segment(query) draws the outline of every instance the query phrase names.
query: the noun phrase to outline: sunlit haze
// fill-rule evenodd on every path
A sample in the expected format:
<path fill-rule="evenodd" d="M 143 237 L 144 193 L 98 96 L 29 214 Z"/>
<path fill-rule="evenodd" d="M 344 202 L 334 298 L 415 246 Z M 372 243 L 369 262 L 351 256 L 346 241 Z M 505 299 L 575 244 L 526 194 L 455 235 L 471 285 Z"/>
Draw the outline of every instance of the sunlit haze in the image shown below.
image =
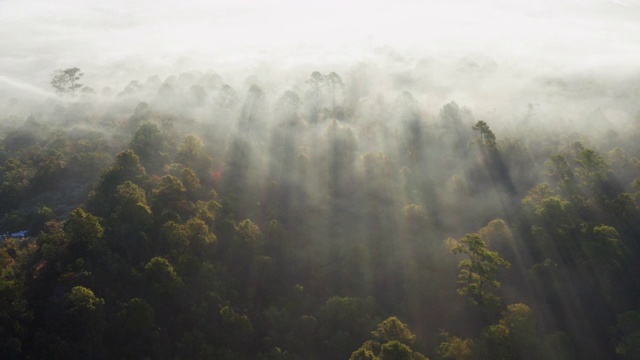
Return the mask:
<path fill-rule="evenodd" d="M 141 79 L 160 71 L 165 76 L 175 66 L 201 70 L 242 65 L 252 66 L 266 61 L 284 67 L 304 63 L 358 62 L 371 59 L 375 48 L 390 47 L 404 56 L 440 56 L 487 55 L 502 63 L 520 62 L 525 65 L 557 67 L 561 69 L 589 69 L 629 67 L 640 63 L 640 2 L 635 0 L 623 1 L 588 0 L 534 1 L 390 1 L 386 0 L 326 1 L 147 1 L 44 1 L 2 0 L 0 8 L 0 75 L 46 88 L 52 70 L 76 65 L 86 71 L 86 82 L 128 81 L 130 73 L 137 73 Z M 11 84 L 6 79 L 0 81 L 2 89 Z"/>
<path fill-rule="evenodd" d="M 164 359 L 352 360 L 427 359 L 586 360 L 638 359 L 640 347 L 640 0 L 210 0 L 0 0 L 0 357 L 8 359 Z"/>

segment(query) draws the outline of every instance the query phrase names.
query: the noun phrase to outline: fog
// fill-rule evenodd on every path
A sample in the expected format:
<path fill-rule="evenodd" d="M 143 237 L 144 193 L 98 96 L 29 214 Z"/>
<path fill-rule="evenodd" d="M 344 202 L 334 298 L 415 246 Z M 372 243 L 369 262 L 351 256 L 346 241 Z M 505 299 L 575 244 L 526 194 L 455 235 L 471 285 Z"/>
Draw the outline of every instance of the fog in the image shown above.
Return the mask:
<path fill-rule="evenodd" d="M 24 1 L 2 0 L 0 4 L 0 74 L 47 89 L 52 70 L 76 66 L 86 71 L 86 82 L 98 88 L 104 85 L 119 87 L 132 78 L 146 78 L 154 74 L 162 76 L 188 70 L 221 69 L 255 65 L 267 61 L 282 69 L 299 64 L 323 65 L 338 62 L 355 63 L 370 60 L 372 49 L 391 46 L 404 56 L 424 57 L 484 55 L 493 58 L 500 64 L 518 64 L 524 76 L 541 71 L 562 71 L 633 70 L 640 57 L 640 1 L 591 1 L 565 0 L 549 2 L 513 1 L 427 1 L 417 4 L 413 1 L 293 1 L 279 0 L 266 2 L 256 1 L 111 1 Z"/>
<path fill-rule="evenodd" d="M 34 1 L 0 0 L 0 161 L 4 201 L 0 225 L 17 232 L 28 225 L 42 231 L 45 220 L 65 221 L 80 206 L 105 227 L 105 251 L 118 259 L 123 280 L 145 271 L 150 257 L 165 257 L 172 265 L 188 259 L 221 267 L 212 276 L 231 291 L 203 301 L 217 317 L 221 304 L 228 304 L 257 324 L 252 346 L 223 344 L 248 358 L 273 349 L 316 349 L 318 358 L 342 358 L 356 349 L 317 329 L 318 344 L 337 342 L 336 348 L 297 347 L 291 339 L 268 340 L 269 325 L 282 299 L 298 304 L 292 289 L 304 289 L 309 306 L 290 311 L 293 318 L 317 317 L 322 323 L 322 307 L 332 295 L 374 300 L 376 316 L 404 315 L 417 330 L 421 351 L 434 352 L 444 329 L 480 342 L 485 326 L 497 324 L 504 308 L 483 313 L 456 288 L 458 256 L 450 251 L 466 233 L 477 232 L 514 267 L 500 272 L 499 306 L 523 302 L 534 308 L 540 339 L 565 332 L 579 357 L 614 355 L 616 316 L 637 306 L 637 248 L 640 165 L 637 143 L 640 109 L 640 1 L 424 1 L 397 0 L 313 1 Z M 199 253 L 194 240 L 167 242 L 173 230 L 200 221 L 212 248 Z M 113 279 L 106 277 L 95 283 L 114 315 L 134 296 L 126 289 L 107 291 Z M 57 94 L 50 83 L 57 71 L 76 67 L 82 71 L 80 88 Z M 196 271 L 182 263 L 176 272 L 193 291 L 179 299 L 196 299 L 202 294 Z M 135 234 L 127 234 L 126 189 L 144 218 Z M 274 278 L 259 285 L 259 260 L 276 269 Z M 252 291 L 264 285 L 277 294 L 258 298 Z M 553 353 L 562 346 L 549 344 L 540 353 Z M 48 263 L 35 261 L 30 268 L 37 272 Z M 258 233 L 251 243 L 242 231 Z"/>

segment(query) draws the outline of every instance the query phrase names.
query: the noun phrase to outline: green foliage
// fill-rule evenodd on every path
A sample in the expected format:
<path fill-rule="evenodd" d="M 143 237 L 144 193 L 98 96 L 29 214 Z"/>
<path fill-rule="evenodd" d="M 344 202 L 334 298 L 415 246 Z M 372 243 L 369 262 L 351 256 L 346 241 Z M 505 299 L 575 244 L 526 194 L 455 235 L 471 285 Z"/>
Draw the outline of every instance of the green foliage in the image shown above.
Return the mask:
<path fill-rule="evenodd" d="M 550 176 L 555 182 L 557 188 L 565 194 L 571 196 L 575 195 L 577 190 L 576 187 L 574 171 L 571 168 L 563 155 L 559 154 L 554 154 L 546 164 L 547 166 L 547 170 Z"/>
<path fill-rule="evenodd" d="M 629 311 L 617 316 L 616 330 L 618 334 L 618 342 L 615 349 L 617 354 L 623 359 L 634 359 L 632 360 L 640 359 L 640 311 Z"/>
<path fill-rule="evenodd" d="M 88 96 L 28 109 L 21 99 L 10 105 L 0 128 L 0 353 L 6 358 L 185 359 L 425 359 L 418 351 L 435 350 L 442 359 L 523 359 L 636 358 L 638 338 L 635 311 L 638 301 L 638 259 L 640 167 L 637 133 L 618 123 L 617 136 L 588 138 L 589 127 L 574 133 L 546 129 L 540 124 L 514 122 L 499 129 L 511 137 L 499 141 L 485 121 L 477 121 L 470 110 L 449 102 L 435 115 L 421 107 L 421 97 L 404 90 L 391 105 L 388 93 L 371 88 L 372 69 L 359 65 L 345 77 L 314 72 L 307 84 L 291 84 L 270 113 L 273 84 L 252 76 L 246 80 L 241 108 L 235 91 L 214 74 L 178 76 L 130 83 L 120 96 L 101 103 Z M 80 87 L 77 68 L 72 79 L 58 78 L 58 91 L 72 95 Z M 475 229 L 495 218 L 475 234 L 447 241 L 456 258 L 436 239 Z M 501 296 L 523 302 L 502 307 Z M 456 333 L 436 340 L 440 327 Z M 455 289 L 482 308 L 469 307 Z M 29 229 L 26 237 L 11 238 L 10 233 Z M 415 336 L 398 317 L 415 324 Z M 19 117 L 27 110 L 35 114 L 23 121 Z"/>
<path fill-rule="evenodd" d="M 127 332 L 130 334 L 147 334 L 155 331 L 155 315 L 154 311 L 148 303 L 142 299 L 138 298 L 134 298 L 125 303 L 117 316 L 122 323 L 122 330 Z"/>
<path fill-rule="evenodd" d="M 188 196 L 190 200 L 194 200 L 199 198 L 200 192 L 202 188 L 200 181 L 198 177 L 192 169 L 188 168 L 183 168 L 180 172 L 180 179 L 185 187 Z"/>
<path fill-rule="evenodd" d="M 76 311 L 82 313 L 97 313 L 104 304 L 104 300 L 96 297 L 93 292 L 89 289 L 81 286 L 77 286 L 72 289 L 69 298 L 73 306 L 72 311 Z"/>
<path fill-rule="evenodd" d="M 475 130 L 480 132 L 480 142 L 489 147 L 495 148 L 496 144 L 496 138 L 494 133 L 489 127 L 485 121 L 479 121 L 472 127 L 474 131 Z"/>
<path fill-rule="evenodd" d="M 350 359 L 354 359 L 405 360 L 428 360 L 425 356 L 411 349 L 416 337 L 409 329 L 406 324 L 402 322 L 396 317 L 392 316 L 378 324 L 376 330 L 371 332 L 373 339 L 365 342 L 360 348 L 352 353 Z"/>
<path fill-rule="evenodd" d="M 18 359 L 24 356 L 22 348 L 29 330 L 28 325 L 32 324 L 33 318 L 33 313 L 23 296 L 23 292 L 25 288 L 24 282 L 20 280 L 20 265 L 19 260 L 28 249 L 21 249 L 19 244 L 10 240 L 4 240 L 0 249 L 0 303 L 4 304 L 0 309 L 0 352 L 8 359 Z"/>
<path fill-rule="evenodd" d="M 118 186 L 117 189 L 116 197 L 122 207 L 130 207 L 138 205 L 146 206 L 147 202 L 146 197 L 144 190 L 134 183 L 130 181 L 126 181 L 121 185 Z"/>
<path fill-rule="evenodd" d="M 68 219 L 64 222 L 64 231 L 72 247 L 75 248 L 79 255 L 85 251 L 96 251 L 101 244 L 101 240 L 104 234 L 104 231 L 98 218 L 80 208 L 79 208 L 71 212 Z"/>
<path fill-rule="evenodd" d="M 44 205 L 36 206 L 35 212 L 31 214 L 31 218 L 30 223 L 28 227 L 30 232 L 34 234 L 38 234 L 44 227 L 45 223 L 53 219 L 54 214 L 52 209 Z"/>
<path fill-rule="evenodd" d="M 220 316 L 226 328 L 224 337 L 229 344 L 239 350 L 245 351 L 247 346 L 251 341 L 255 331 L 251 321 L 247 315 L 242 315 L 237 312 L 230 306 L 225 306 L 220 309 Z"/>
<path fill-rule="evenodd" d="M 483 331 L 477 344 L 477 351 L 479 359 L 489 358 L 503 360 L 513 360 L 517 359 L 517 354 L 510 336 L 510 331 L 507 326 L 500 324 L 498 325 L 492 325 L 488 327 Z"/>
<path fill-rule="evenodd" d="M 140 163 L 139 157 L 131 150 L 126 150 L 116 155 L 114 164 L 103 173 L 88 201 L 87 208 L 98 216 L 107 217 L 113 210 L 116 205 L 112 195 L 116 193 L 118 187 L 129 180 L 139 186 L 144 185 L 147 176 L 146 171 Z"/>
<path fill-rule="evenodd" d="M 452 336 L 447 333 L 442 333 L 443 340 L 439 343 L 437 351 L 439 356 L 444 360 L 468 360 L 472 358 L 474 345 L 474 341 L 471 339 L 464 339 L 456 336 Z"/>
<path fill-rule="evenodd" d="M 484 359 L 488 358 L 505 359 L 539 359 L 546 349 L 540 347 L 541 343 L 537 333 L 535 318 L 531 309 L 525 304 L 520 303 L 508 305 L 498 323 L 487 326 L 477 339 L 465 339 L 445 333 L 441 334 L 442 339 L 438 347 L 438 354 L 444 359 Z"/>
<path fill-rule="evenodd" d="M 4 212 L 17 208 L 30 185 L 30 179 L 34 170 L 29 168 L 18 159 L 10 158 L 0 168 L 0 195 L 3 200 L 0 204 L 0 211 Z"/>
<path fill-rule="evenodd" d="M 91 336 L 90 332 L 101 331 L 104 325 L 104 308 L 105 302 L 102 298 L 98 298 L 90 289 L 80 286 L 74 286 L 68 296 L 71 305 L 70 312 L 72 316 L 76 319 L 74 322 L 77 327 L 75 330 L 80 331 L 85 331 L 86 333 L 79 336 Z"/>
<path fill-rule="evenodd" d="M 520 303 L 516 304 L 511 304 L 507 306 L 507 310 L 503 314 L 500 324 L 505 326 L 509 331 L 511 339 L 515 347 L 522 353 L 531 352 L 532 348 L 538 345 L 539 339 L 537 334 L 535 318 L 532 311 L 527 305 Z"/>
<path fill-rule="evenodd" d="M 0 221 L 0 226 L 5 229 L 9 231 L 19 231 L 26 228 L 29 223 L 26 214 L 23 213 L 17 210 L 13 210 L 5 214 Z"/>
<path fill-rule="evenodd" d="M 247 243 L 252 245 L 256 245 L 260 239 L 261 233 L 259 227 L 255 224 L 249 219 L 244 219 L 238 223 L 235 227 L 238 234 L 241 240 Z"/>
<path fill-rule="evenodd" d="M 540 252 L 548 254 L 552 260 L 569 264 L 575 264 L 578 259 L 576 255 L 580 250 L 579 241 L 577 237 L 581 232 L 581 222 L 578 216 L 575 206 L 569 201 L 557 196 L 554 196 L 542 199 L 539 205 L 533 209 L 533 215 L 535 220 L 532 226 L 532 233 L 541 237 L 541 242 L 535 245 L 540 249 Z"/>
<path fill-rule="evenodd" d="M 501 267 L 509 267 L 510 263 L 504 259 L 496 252 L 490 251 L 487 245 L 477 233 L 464 235 L 450 251 L 455 254 L 464 254 L 468 258 L 459 262 L 458 267 L 459 271 L 458 282 L 460 284 L 459 293 L 468 297 L 475 303 L 487 309 L 491 309 L 495 307 L 500 300 L 493 292 L 500 288 L 500 283 L 496 278 Z"/>
<path fill-rule="evenodd" d="M 494 219 L 489 222 L 486 226 L 478 231 L 478 234 L 484 242 L 488 245 L 496 245 L 500 244 L 502 245 L 511 243 L 513 240 L 513 235 L 512 231 L 506 222 L 502 219 Z"/>
<path fill-rule="evenodd" d="M 372 351 L 363 348 L 359 348 L 359 349 L 353 352 L 350 357 L 349 360 L 376 360 L 380 358 L 376 357 Z"/>
<path fill-rule="evenodd" d="M 111 232 L 110 236 L 113 240 L 113 246 L 115 250 L 131 263 L 142 261 L 148 253 L 150 245 L 147 234 L 153 223 L 153 217 L 152 212 L 146 201 L 146 196 L 144 190 L 129 180 L 123 184 L 118 186 L 116 195 L 115 208 L 108 222 Z"/>
<path fill-rule="evenodd" d="M 603 157 L 591 149 L 584 148 L 575 159 L 578 166 L 576 173 L 585 185 L 591 189 L 598 181 L 606 180 L 607 165 Z"/>
<path fill-rule="evenodd" d="M 354 348 L 366 340 L 368 333 L 368 329 L 375 325 L 375 320 L 371 315 L 374 310 L 374 305 L 372 299 L 366 299 L 334 296 L 328 299 L 319 309 L 318 314 L 319 335 L 323 340 L 323 344 L 327 349 L 327 353 L 333 356 L 341 356 L 346 355 Z"/>
<path fill-rule="evenodd" d="M 260 360 L 293 360 L 297 357 L 286 350 L 284 350 L 278 347 L 274 347 L 266 354 L 258 358 Z"/>
<path fill-rule="evenodd" d="M 139 156 L 140 162 L 148 172 L 154 173 L 158 172 L 168 161 L 168 146 L 166 138 L 155 123 L 145 122 L 135 133 L 128 147 L 135 152 L 135 154 Z"/>
<path fill-rule="evenodd" d="M 184 224 L 179 224 L 172 221 L 166 223 L 163 227 L 163 234 L 167 240 L 167 245 L 171 252 L 172 258 L 183 265 L 185 261 L 190 261 L 190 257 L 196 257 L 206 259 L 212 256 L 215 252 L 217 239 L 215 235 L 209 231 L 209 227 L 201 220 L 193 218 Z"/>
<path fill-rule="evenodd" d="M 52 190 L 62 179 L 65 174 L 65 171 L 67 167 L 67 163 L 64 155 L 56 150 L 50 150 L 44 157 L 39 164 L 37 169 L 31 180 L 31 188 L 39 192 Z"/>
<path fill-rule="evenodd" d="M 161 224 L 169 220 L 175 219 L 179 222 L 185 221 L 193 212 L 194 206 L 187 197 L 187 191 L 180 179 L 172 175 L 165 175 L 160 180 L 156 188 L 152 190 L 152 206 L 156 214 L 160 215 Z"/>
<path fill-rule="evenodd" d="M 159 257 L 153 257 L 144 267 L 143 277 L 145 281 L 151 288 L 153 297 L 159 299 L 164 297 L 177 295 L 178 290 L 184 285 L 182 280 L 175 271 L 172 265 L 166 259 Z"/>
<path fill-rule="evenodd" d="M 115 336 L 113 346 L 114 354 L 123 358 L 144 358 L 156 353 L 156 349 L 159 338 L 158 328 L 155 321 L 155 313 L 152 307 L 144 300 L 140 298 L 133 298 L 124 303 L 118 312 L 114 323 L 117 336 Z"/>
<path fill-rule="evenodd" d="M 381 360 L 412 360 L 412 352 L 410 348 L 406 345 L 396 340 L 393 340 L 386 343 L 381 346 L 380 357 Z"/>
<path fill-rule="evenodd" d="M 396 341 L 411 346 L 415 341 L 416 337 L 408 328 L 406 324 L 401 322 L 397 317 L 393 316 L 379 323 L 376 330 L 372 332 L 373 338 L 381 343 L 386 342 Z"/>
<path fill-rule="evenodd" d="M 616 268 L 620 266 L 620 262 L 624 253 L 623 245 L 621 243 L 619 239 L 619 233 L 611 226 L 602 225 L 593 227 L 591 232 L 582 243 L 582 249 L 588 260 L 596 266 L 604 268 Z"/>

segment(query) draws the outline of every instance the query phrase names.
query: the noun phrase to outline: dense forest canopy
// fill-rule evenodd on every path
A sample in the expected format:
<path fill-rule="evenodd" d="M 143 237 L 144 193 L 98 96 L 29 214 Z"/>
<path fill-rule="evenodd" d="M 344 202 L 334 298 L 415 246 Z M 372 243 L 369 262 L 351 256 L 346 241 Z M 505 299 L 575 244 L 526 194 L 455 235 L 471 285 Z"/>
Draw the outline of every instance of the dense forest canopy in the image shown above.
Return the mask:
<path fill-rule="evenodd" d="M 270 74 L 250 75 L 240 88 L 216 72 L 192 72 L 131 82 L 120 91 L 96 90 L 59 76 L 80 74 L 80 68 L 58 70 L 51 84 L 64 90 L 37 105 L 27 117 L 19 106 L 5 113 L 1 129 L 0 164 L 1 297 L 0 348 L 9 358 L 422 359 L 579 359 L 636 358 L 640 350 L 639 258 L 640 118 L 629 111 L 628 99 L 607 99 L 620 106 L 599 110 L 599 116 L 585 119 L 582 127 L 555 126 L 531 105 L 509 121 L 475 116 L 472 109 L 452 101 L 433 109 L 408 90 L 393 92 L 371 81 L 388 75 L 359 64 L 342 73 L 315 71 L 295 78 L 289 87 L 274 94 Z M 625 112 L 627 120 L 610 120 L 605 114 Z M 565 92 L 568 105 L 588 106 Z"/>
<path fill-rule="evenodd" d="M 352 0 L 348 1 L 236 0 L 198 1 L 1 0 L 0 5 L 0 215 L 0 359 L 367 359 L 374 360 L 595 359 L 640 359 L 640 3 L 636 0 L 476 1 Z"/>

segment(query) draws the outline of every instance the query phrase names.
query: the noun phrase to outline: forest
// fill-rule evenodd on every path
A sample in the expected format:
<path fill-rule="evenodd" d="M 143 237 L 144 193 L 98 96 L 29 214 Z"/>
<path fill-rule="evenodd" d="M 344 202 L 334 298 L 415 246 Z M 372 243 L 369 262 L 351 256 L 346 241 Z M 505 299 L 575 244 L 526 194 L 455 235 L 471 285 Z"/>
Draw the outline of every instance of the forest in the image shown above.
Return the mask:
<path fill-rule="evenodd" d="M 78 67 L 55 71 L 50 84 L 57 94 L 35 103 L 12 98 L 0 114 L 0 344 L 2 359 L 395 359 L 640 359 L 640 109 L 636 98 L 630 122 L 607 121 L 604 110 L 572 123 L 538 112 L 536 103 L 507 120 L 474 115 L 474 108 L 451 100 L 434 107 L 424 105 L 424 96 L 372 80 L 365 65 L 345 69 L 291 74 L 291 84 L 276 87 L 266 74 L 245 74 L 247 80 L 230 79 L 213 71 L 195 71 L 131 82 L 121 90 L 90 88 Z M 547 78 L 542 80 L 558 103 L 593 90 L 594 84 Z"/>

